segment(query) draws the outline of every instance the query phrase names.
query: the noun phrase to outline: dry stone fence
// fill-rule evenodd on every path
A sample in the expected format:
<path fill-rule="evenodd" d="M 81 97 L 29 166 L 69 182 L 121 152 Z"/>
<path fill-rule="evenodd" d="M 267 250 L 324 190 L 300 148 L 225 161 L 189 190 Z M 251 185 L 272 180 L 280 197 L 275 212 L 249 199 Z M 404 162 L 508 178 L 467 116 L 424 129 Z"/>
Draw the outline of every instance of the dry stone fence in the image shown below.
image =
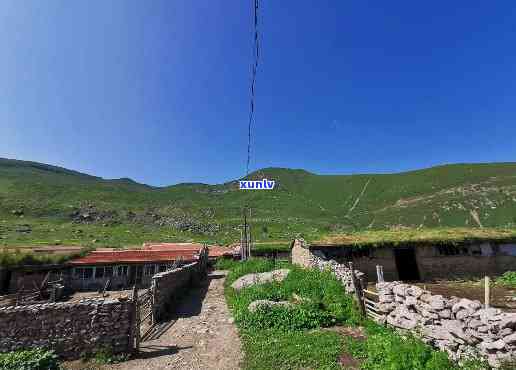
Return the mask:
<path fill-rule="evenodd" d="M 140 320 L 138 306 L 138 295 L 131 297 L 115 299 L 105 298 L 86 299 L 78 302 L 62 302 L 17 306 L 0 307 L 0 352 L 5 352 L 36 347 L 52 349 L 64 359 L 75 359 L 92 354 L 100 349 L 109 349 L 114 353 L 132 352 L 137 349 L 140 333 Z M 174 309 L 174 304 L 187 289 L 207 276 L 208 249 L 202 248 L 198 261 L 175 269 L 157 274 L 153 278 L 153 284 L 150 290 L 151 314 L 150 321 L 153 323 L 163 318 L 166 312 Z"/>
<path fill-rule="evenodd" d="M 434 295 L 416 286 L 397 282 L 380 282 L 376 284 L 377 300 L 374 317 L 377 322 L 414 333 L 427 343 L 448 353 L 452 359 L 459 361 L 474 356 L 486 359 L 491 367 L 499 367 L 503 362 L 516 361 L 516 313 L 505 313 L 495 308 L 486 308 L 478 301 L 455 297 L 447 298 L 440 295 Z M 354 291 L 351 269 L 333 260 L 329 260 L 319 251 L 311 251 L 302 240 L 295 240 L 292 251 L 292 262 L 305 267 L 321 269 L 329 269 L 339 278 L 348 294 Z M 361 272 L 356 272 L 357 277 L 361 278 L 362 287 L 366 286 Z M 363 301 L 370 301 L 363 296 Z"/>

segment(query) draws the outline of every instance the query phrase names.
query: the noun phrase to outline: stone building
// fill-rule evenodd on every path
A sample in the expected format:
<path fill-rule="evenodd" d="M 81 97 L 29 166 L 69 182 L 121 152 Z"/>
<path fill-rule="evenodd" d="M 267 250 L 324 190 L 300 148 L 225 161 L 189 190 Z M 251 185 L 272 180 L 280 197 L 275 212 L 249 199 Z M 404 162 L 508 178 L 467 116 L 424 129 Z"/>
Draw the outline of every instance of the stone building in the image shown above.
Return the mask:
<path fill-rule="evenodd" d="M 384 276 L 387 281 L 401 280 L 406 281 L 427 281 L 437 279 L 446 279 L 472 277 L 477 277 L 487 275 L 499 275 L 509 270 L 516 270 L 516 243 L 486 241 L 455 243 L 448 242 L 439 243 L 422 241 L 395 245 L 387 243 L 374 246 L 356 246 L 349 244 L 337 244 L 316 242 L 309 244 L 294 244 L 292 251 L 292 257 L 293 263 L 308 257 L 307 251 L 320 251 L 326 258 L 335 260 L 340 263 L 352 261 L 356 269 L 364 272 L 369 280 L 374 280 L 376 276 L 376 265 L 383 266 Z M 305 252 L 299 248 L 306 248 Z"/>

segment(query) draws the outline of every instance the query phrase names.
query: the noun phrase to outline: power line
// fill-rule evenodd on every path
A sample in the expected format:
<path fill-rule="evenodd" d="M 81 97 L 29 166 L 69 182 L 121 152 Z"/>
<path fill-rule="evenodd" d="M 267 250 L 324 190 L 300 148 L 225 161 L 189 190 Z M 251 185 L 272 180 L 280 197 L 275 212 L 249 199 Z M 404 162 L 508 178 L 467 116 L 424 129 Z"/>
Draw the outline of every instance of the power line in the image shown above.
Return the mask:
<path fill-rule="evenodd" d="M 254 21 L 254 38 L 253 42 L 254 56 L 254 61 L 252 65 L 251 77 L 250 98 L 250 108 L 248 124 L 248 139 L 247 152 L 246 175 L 247 177 L 249 175 L 249 171 L 251 155 L 251 147 L 252 129 L 252 125 L 255 120 L 255 101 L 256 79 L 259 59 L 260 53 L 260 43 L 258 23 L 259 9 L 259 0 L 253 0 L 254 5 L 253 9 Z"/>

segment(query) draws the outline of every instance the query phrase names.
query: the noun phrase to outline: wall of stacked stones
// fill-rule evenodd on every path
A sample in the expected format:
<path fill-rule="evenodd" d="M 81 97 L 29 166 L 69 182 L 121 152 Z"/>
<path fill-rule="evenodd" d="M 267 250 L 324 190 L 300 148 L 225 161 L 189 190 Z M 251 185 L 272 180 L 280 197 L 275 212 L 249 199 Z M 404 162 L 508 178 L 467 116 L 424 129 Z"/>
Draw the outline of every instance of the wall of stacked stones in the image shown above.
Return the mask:
<path fill-rule="evenodd" d="M 292 249 L 292 263 L 309 268 L 315 268 L 322 271 L 329 270 L 339 279 L 348 293 L 354 293 L 354 287 L 352 279 L 351 269 L 345 265 L 337 263 L 335 260 L 327 260 L 323 253 L 317 250 L 313 251 L 309 250 L 303 240 L 299 239 L 296 239 Z M 366 288 L 367 284 L 366 275 L 360 271 L 355 270 L 355 274 L 360 282 L 362 287 Z"/>
<path fill-rule="evenodd" d="M 447 351 L 452 358 L 457 360 L 469 358 L 473 355 L 479 355 L 487 359 L 490 365 L 496 367 L 505 361 L 516 360 L 516 313 L 505 313 L 495 308 L 484 308 L 480 302 L 462 298 L 445 298 L 440 295 L 433 295 L 416 286 L 409 285 L 398 282 L 377 283 L 377 288 L 379 295 L 379 308 L 383 317 L 380 321 L 398 328 L 414 331 L 428 343 L 442 350 Z"/>
<path fill-rule="evenodd" d="M 91 354 L 102 348 L 108 348 L 114 353 L 127 352 L 133 349 L 134 304 L 129 300 L 97 299 L 90 299 L 77 302 L 68 302 L 50 303 L 26 306 L 14 306 L 0 308 L 0 352 L 5 352 L 36 347 L 43 347 L 55 350 L 57 354 L 66 359 L 76 359 L 84 355 Z"/>
<path fill-rule="evenodd" d="M 200 254 L 198 261 L 190 264 L 185 265 L 179 268 L 164 272 L 154 275 L 151 287 L 154 296 L 153 301 L 154 313 L 153 311 L 154 320 L 159 321 L 163 320 L 169 312 L 174 312 L 176 304 L 181 296 L 185 293 L 187 289 L 193 286 L 198 285 L 200 281 L 206 278 L 208 262 L 208 253 L 207 249 L 203 249 Z"/>

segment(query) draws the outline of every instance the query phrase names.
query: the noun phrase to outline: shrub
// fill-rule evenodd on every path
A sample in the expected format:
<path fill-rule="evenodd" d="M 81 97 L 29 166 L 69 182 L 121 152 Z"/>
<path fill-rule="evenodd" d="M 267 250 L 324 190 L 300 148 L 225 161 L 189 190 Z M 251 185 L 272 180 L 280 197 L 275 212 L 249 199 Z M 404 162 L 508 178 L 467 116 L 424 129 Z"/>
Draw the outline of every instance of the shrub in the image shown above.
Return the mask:
<path fill-rule="evenodd" d="M 516 287 L 516 271 L 508 271 L 494 281 L 498 284 L 511 287 Z"/>
<path fill-rule="evenodd" d="M 0 369 L 7 370 L 51 370 L 59 368 L 58 359 L 54 352 L 39 348 L 17 351 L 6 353 L 0 353 Z"/>

